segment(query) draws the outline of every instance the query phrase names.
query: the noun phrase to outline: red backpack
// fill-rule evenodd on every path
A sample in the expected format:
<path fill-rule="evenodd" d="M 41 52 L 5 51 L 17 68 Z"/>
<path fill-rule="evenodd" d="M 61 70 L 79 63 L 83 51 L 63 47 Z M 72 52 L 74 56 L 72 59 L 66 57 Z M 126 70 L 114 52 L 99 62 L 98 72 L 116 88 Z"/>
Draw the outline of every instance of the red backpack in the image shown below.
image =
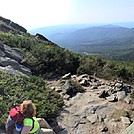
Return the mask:
<path fill-rule="evenodd" d="M 8 119 L 7 119 L 5 127 L 6 127 L 7 134 L 13 134 L 14 129 L 16 125 L 21 125 L 22 127 L 23 123 L 23 114 L 19 107 L 20 106 L 14 106 L 10 109 L 9 114 Z"/>
<path fill-rule="evenodd" d="M 9 115 L 13 120 L 18 122 L 19 124 L 19 122 L 22 123 L 23 119 L 23 114 L 19 107 L 20 106 L 14 106 L 14 108 L 13 106 L 9 112 Z"/>

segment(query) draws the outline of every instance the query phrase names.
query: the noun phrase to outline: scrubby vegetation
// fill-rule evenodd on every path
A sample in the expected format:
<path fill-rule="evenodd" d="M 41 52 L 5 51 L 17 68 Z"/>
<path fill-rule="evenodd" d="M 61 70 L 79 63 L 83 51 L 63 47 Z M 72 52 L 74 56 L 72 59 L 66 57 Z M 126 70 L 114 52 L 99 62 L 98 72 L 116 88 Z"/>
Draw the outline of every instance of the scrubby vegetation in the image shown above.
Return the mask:
<path fill-rule="evenodd" d="M 0 80 L 1 78 L 0 85 L 0 112 L 1 122 L 4 123 L 6 118 L 7 118 L 7 115 L 10 108 L 13 104 L 18 104 L 22 103 L 23 100 L 28 99 L 32 100 L 36 105 L 37 109 L 37 115 L 38 117 L 42 117 L 48 119 L 55 117 L 60 114 L 60 110 L 64 103 L 63 104 L 63 100 L 60 95 L 56 92 L 46 87 L 46 84 L 43 78 L 35 76 L 29 77 L 31 78 L 25 77 L 19 77 L 10 75 L 0 72 Z"/>
<path fill-rule="evenodd" d="M 77 68 L 77 73 L 80 74 L 86 73 L 88 74 L 95 75 L 102 78 L 112 80 L 114 80 L 118 78 L 123 81 L 133 83 L 134 81 L 134 63 L 132 62 L 114 61 L 110 60 L 102 59 L 98 57 L 87 56 L 83 56 L 80 61 L 80 65 L 78 69 Z"/>
<path fill-rule="evenodd" d="M 76 69 L 78 68 L 79 62 L 77 59 L 77 56 L 75 54 L 71 53 L 68 51 L 59 47 L 55 46 L 40 44 L 39 44 L 33 48 L 30 52 L 31 53 L 26 53 L 26 56 L 24 64 L 31 68 L 35 75 L 36 74 L 43 74 L 48 77 L 50 74 L 55 75 L 57 74 L 62 75 L 69 72 L 74 73 L 76 73 Z"/>

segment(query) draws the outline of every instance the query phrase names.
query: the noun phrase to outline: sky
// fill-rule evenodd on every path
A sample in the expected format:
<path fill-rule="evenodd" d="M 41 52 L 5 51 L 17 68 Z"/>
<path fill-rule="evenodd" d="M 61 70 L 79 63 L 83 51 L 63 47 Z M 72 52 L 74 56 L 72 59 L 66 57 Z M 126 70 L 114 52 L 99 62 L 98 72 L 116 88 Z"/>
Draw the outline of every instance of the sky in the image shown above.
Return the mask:
<path fill-rule="evenodd" d="M 0 5 L 1 3 L 0 10 L 0 16 L 4 17 L 13 21 L 26 28 L 27 29 L 49 26 L 57 25 L 72 24 L 81 24 L 100 23 L 104 23 L 125 22 L 134 22 L 134 0 L 0 0 Z"/>

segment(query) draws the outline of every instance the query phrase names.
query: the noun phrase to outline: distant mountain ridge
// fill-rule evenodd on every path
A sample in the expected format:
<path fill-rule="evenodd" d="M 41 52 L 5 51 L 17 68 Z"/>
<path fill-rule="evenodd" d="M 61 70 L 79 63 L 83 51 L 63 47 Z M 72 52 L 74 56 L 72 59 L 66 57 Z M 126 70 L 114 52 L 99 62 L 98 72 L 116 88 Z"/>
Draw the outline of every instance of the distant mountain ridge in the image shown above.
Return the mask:
<path fill-rule="evenodd" d="M 68 27 L 63 28 L 57 27 L 57 33 L 54 29 L 54 32 L 50 27 L 51 31 L 51 34 L 47 33 L 48 32 L 42 29 L 36 30 L 40 33 L 41 33 L 49 39 L 58 44 L 62 47 L 66 48 L 72 51 L 80 53 L 85 53 L 91 55 L 91 54 L 96 55 L 96 54 L 101 56 L 104 57 L 112 59 L 124 60 L 129 61 L 129 58 L 129 57 L 124 56 L 126 55 L 126 52 L 128 56 L 130 52 L 131 53 L 131 57 L 130 59 L 133 59 L 134 61 L 134 55 L 129 51 L 127 50 L 133 50 L 134 48 L 134 28 L 129 28 L 116 25 L 101 25 L 103 26 L 86 27 L 86 26 L 74 28 L 66 28 Z M 49 29 L 48 27 L 47 31 Z M 121 57 L 118 56 L 122 55 L 121 56 Z M 125 55 L 124 54 L 125 51 Z"/>

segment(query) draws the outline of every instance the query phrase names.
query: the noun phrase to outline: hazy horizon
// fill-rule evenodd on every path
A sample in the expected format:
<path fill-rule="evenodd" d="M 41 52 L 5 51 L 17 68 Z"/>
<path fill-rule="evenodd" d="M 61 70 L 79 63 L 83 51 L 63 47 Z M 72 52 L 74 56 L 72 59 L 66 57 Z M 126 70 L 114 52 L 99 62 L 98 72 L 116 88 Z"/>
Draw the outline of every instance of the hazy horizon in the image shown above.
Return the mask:
<path fill-rule="evenodd" d="M 133 0 L 55 0 L 57 1 L 51 0 L 11 0 L 3 0 L 5 1 L 1 1 L 0 16 L 4 17 L 13 21 L 28 29 L 43 27 L 60 25 L 85 24 L 100 24 L 98 23 L 104 24 L 108 24 L 130 22 L 134 22 L 134 16 L 133 12 L 134 2 Z"/>
<path fill-rule="evenodd" d="M 52 27 L 50 28 L 55 27 L 67 27 L 65 28 L 72 27 L 76 27 L 80 26 L 84 27 L 82 26 L 88 27 L 86 26 L 92 27 L 96 26 L 94 27 L 98 26 L 96 27 L 105 26 L 109 26 L 107 25 L 116 26 L 120 26 L 128 28 L 133 28 L 134 26 L 134 22 L 114 22 L 112 23 L 82 23 L 78 24 L 80 23 L 72 24 L 61 24 L 53 25 L 43 26 L 35 27 L 28 30 L 30 30 L 34 29 L 47 28 Z"/>

